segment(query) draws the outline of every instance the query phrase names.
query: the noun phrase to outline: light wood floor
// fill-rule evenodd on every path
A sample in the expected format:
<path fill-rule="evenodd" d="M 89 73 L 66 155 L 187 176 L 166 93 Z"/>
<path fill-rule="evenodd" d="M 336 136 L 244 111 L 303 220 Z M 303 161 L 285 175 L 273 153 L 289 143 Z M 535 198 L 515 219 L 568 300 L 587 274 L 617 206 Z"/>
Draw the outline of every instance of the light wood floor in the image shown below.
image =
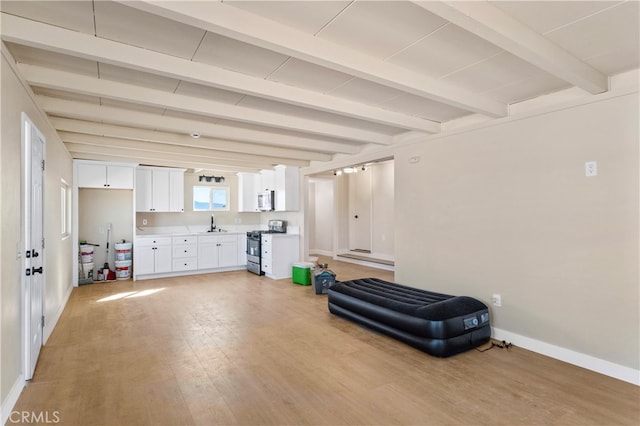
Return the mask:
<path fill-rule="evenodd" d="M 24 390 L 14 410 L 59 413 L 60 424 L 87 425 L 266 425 L 277 424 L 304 425 L 486 424 L 635 425 L 640 424 L 640 388 L 518 348 L 495 349 L 482 353 L 474 350 L 446 359 L 432 357 L 392 339 L 364 329 L 328 313 L 326 295 L 315 295 L 311 287 L 296 285 L 286 280 L 275 281 L 241 271 L 235 272 L 166 279 L 89 285 L 75 289 L 57 326 L 42 353 L 32 382 Z M 329 265 L 342 280 L 371 276 L 392 280 L 392 273 L 329 260 Z"/>

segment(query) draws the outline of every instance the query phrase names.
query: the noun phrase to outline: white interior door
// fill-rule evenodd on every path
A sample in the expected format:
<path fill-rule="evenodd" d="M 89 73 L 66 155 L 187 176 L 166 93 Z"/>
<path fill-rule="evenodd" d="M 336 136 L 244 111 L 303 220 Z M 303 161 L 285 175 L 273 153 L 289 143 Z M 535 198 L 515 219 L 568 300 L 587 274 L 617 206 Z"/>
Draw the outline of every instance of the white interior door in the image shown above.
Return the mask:
<path fill-rule="evenodd" d="M 371 252 L 371 235 L 372 231 L 371 220 L 372 219 L 371 212 L 372 188 L 371 173 L 370 169 L 365 169 L 349 175 L 349 211 L 350 215 L 349 226 L 349 248 L 354 251 Z"/>
<path fill-rule="evenodd" d="M 32 378 L 43 341 L 43 309 L 44 275 L 43 267 L 44 251 L 43 216 L 43 186 L 44 154 L 45 140 L 41 133 L 25 115 L 23 117 L 25 164 L 25 238 L 25 250 L 24 260 L 25 265 L 24 298 L 25 316 L 24 320 L 25 344 L 25 379 L 28 380 Z"/>

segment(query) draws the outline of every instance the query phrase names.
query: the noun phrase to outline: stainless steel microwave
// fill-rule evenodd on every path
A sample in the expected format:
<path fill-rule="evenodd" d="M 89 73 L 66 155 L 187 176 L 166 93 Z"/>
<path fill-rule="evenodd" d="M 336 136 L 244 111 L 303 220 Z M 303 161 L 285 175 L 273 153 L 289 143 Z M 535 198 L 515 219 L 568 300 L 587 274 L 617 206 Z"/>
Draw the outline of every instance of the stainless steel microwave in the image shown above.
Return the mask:
<path fill-rule="evenodd" d="M 263 211 L 271 211 L 275 209 L 275 195 L 274 191 L 266 191 L 258 193 L 258 210 Z"/>

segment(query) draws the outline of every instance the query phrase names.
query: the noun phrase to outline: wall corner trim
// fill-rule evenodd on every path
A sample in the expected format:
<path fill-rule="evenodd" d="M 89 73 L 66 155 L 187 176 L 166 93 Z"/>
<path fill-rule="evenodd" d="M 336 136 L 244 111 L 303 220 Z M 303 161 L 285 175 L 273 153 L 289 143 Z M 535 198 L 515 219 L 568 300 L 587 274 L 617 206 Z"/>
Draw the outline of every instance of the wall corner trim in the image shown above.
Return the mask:
<path fill-rule="evenodd" d="M 20 395 L 26 384 L 24 377 L 21 373 L 17 378 L 7 396 L 4 401 L 1 402 L 0 415 L 0 424 L 6 424 L 17 402 Z"/>
<path fill-rule="evenodd" d="M 492 327 L 492 339 L 510 341 L 516 346 L 559 360 L 629 383 L 640 386 L 640 371 L 629 367 L 624 366 L 565 348 L 534 339 L 501 329 Z"/>

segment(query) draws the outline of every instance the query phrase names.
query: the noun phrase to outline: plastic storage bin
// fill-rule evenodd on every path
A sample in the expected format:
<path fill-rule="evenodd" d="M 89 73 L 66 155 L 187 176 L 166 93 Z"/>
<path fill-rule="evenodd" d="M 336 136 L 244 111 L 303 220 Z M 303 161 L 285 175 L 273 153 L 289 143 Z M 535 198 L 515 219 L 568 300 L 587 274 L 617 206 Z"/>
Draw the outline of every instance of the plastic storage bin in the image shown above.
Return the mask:
<path fill-rule="evenodd" d="M 117 280 L 127 280 L 130 278 L 132 261 L 131 260 L 119 261 L 115 260 L 115 272 Z"/>
<path fill-rule="evenodd" d="M 312 281 L 316 294 L 327 294 L 329 289 L 336 281 L 336 275 L 333 271 L 329 270 L 327 264 L 319 264 L 317 268 L 313 270 L 312 277 Z"/>
<path fill-rule="evenodd" d="M 292 283 L 298 284 L 306 286 L 311 285 L 311 269 L 314 265 L 312 263 L 304 262 L 293 263 L 292 270 Z"/>
<path fill-rule="evenodd" d="M 121 243 L 115 243 L 115 261 L 123 261 L 132 260 L 132 242 L 123 242 Z"/>

